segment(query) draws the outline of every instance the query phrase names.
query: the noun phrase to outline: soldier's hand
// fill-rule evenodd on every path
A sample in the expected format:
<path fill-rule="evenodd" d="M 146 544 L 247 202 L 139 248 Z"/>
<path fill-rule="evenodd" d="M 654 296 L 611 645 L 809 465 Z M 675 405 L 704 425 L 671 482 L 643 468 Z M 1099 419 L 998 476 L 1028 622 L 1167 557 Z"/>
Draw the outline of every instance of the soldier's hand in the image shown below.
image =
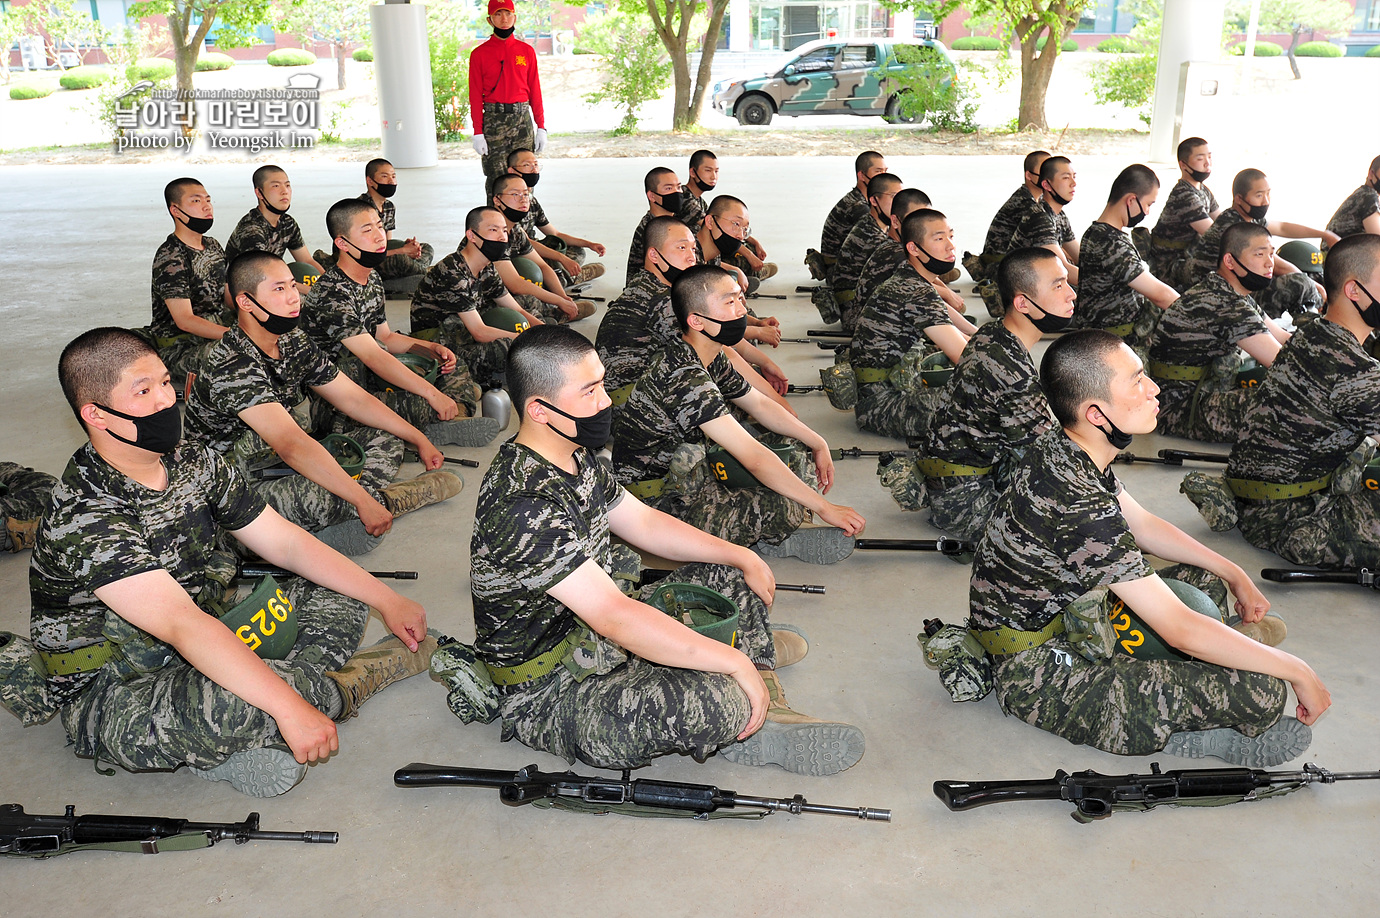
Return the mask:
<path fill-rule="evenodd" d="M 1331 704 L 1330 693 L 1310 667 L 1304 679 L 1291 683 L 1298 701 L 1296 712 L 1297 719 L 1307 725 L 1313 725 L 1321 715 Z"/>
<path fill-rule="evenodd" d="M 820 485 L 820 494 L 827 494 L 831 488 L 834 480 L 834 467 L 832 454 L 826 442 L 821 448 L 814 450 L 812 454 L 815 461 L 818 480 Z"/>
<path fill-rule="evenodd" d="M 382 606 L 378 607 L 386 627 L 412 651 L 417 652 L 419 642 L 427 637 L 427 616 L 423 607 L 413 600 L 394 593 L 394 600 L 389 602 L 386 608 Z"/>
<path fill-rule="evenodd" d="M 829 525 L 842 529 L 848 536 L 857 536 L 865 526 L 865 518 L 853 508 L 826 502 L 825 508 L 818 513 L 819 517 Z"/>
<path fill-rule="evenodd" d="M 601 244 L 591 242 L 588 247 L 598 254 L 601 257 L 605 256 L 606 252 L 605 246 Z"/>
<path fill-rule="evenodd" d="M 422 250 L 421 246 L 414 237 L 407 239 L 401 249 L 402 253 L 413 259 L 420 258 L 422 254 Z"/>
<path fill-rule="evenodd" d="M 763 365 L 757 367 L 759 373 L 770 386 L 781 396 L 785 396 L 789 390 L 789 380 L 774 363 L 769 366 Z"/>
<path fill-rule="evenodd" d="M 753 250 L 757 258 L 765 260 L 766 254 L 764 247 L 754 238 L 749 238 L 747 241 L 748 246 Z"/>
<path fill-rule="evenodd" d="M 764 560 L 758 555 L 749 549 L 743 563 L 739 567 L 743 574 L 746 585 L 769 607 L 774 603 L 775 583 L 774 573 Z"/>
<path fill-rule="evenodd" d="M 573 278 L 577 277 L 580 274 L 581 268 L 579 264 L 569 257 L 557 254 L 557 259 L 567 273 Z"/>
<path fill-rule="evenodd" d="M 742 667 L 730 674 L 744 691 L 751 705 L 751 711 L 746 725 L 737 738 L 741 741 L 759 730 L 765 722 L 767 712 L 770 702 L 770 697 L 763 679 L 753 663 L 744 656 Z"/>
<path fill-rule="evenodd" d="M 567 298 L 557 304 L 561 311 L 572 320 L 578 315 L 578 307 L 572 299 Z"/>
<path fill-rule="evenodd" d="M 1246 576 L 1242 582 L 1228 584 L 1236 598 L 1234 606 L 1236 613 L 1247 623 L 1260 622 L 1272 605 L 1250 578 Z"/>
<path fill-rule="evenodd" d="M 746 336 L 749 340 L 757 344 L 770 346 L 774 348 L 780 345 L 781 335 L 779 327 L 764 325 L 759 325 L 748 328 Z"/>
<path fill-rule="evenodd" d="M 447 421 L 455 419 L 459 413 L 459 407 L 454 399 L 433 387 L 433 391 L 426 396 L 427 403 L 435 410 L 440 421 Z"/>
<path fill-rule="evenodd" d="M 423 439 L 420 443 L 415 445 L 420 460 L 427 470 L 437 470 L 444 464 L 444 456 L 437 447 L 432 444 L 429 440 Z"/>
<path fill-rule="evenodd" d="M 483 134 L 475 134 L 472 138 L 472 146 L 481 157 L 489 154 L 487 142 Z"/>
<path fill-rule="evenodd" d="M 275 718 L 279 733 L 292 752 L 297 762 L 305 764 L 325 760 L 339 748 L 336 726 L 331 719 L 304 700 L 299 698 L 300 705 L 295 704 L 288 714 L 279 713 Z"/>
<path fill-rule="evenodd" d="M 457 365 L 457 357 L 451 350 L 436 343 L 433 347 L 433 354 L 440 362 L 440 368 L 442 375 L 449 375 L 453 373 Z"/>
<path fill-rule="evenodd" d="M 390 531 L 393 520 L 391 512 L 378 501 L 370 496 L 356 507 L 361 521 L 369 535 L 377 537 Z"/>

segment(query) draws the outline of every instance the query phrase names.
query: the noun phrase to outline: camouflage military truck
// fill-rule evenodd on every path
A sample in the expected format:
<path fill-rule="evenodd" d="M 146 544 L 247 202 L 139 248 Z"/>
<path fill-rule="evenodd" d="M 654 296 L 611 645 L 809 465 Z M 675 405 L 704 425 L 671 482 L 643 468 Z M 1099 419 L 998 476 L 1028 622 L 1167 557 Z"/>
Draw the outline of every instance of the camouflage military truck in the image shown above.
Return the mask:
<path fill-rule="evenodd" d="M 886 40 L 833 40 L 816 40 L 800 47 L 799 52 L 775 73 L 721 81 L 714 86 L 713 103 L 718 112 L 735 117 L 743 125 L 768 125 L 776 114 L 793 116 L 838 114 L 879 115 L 894 123 L 912 123 L 924 117 L 924 112 L 904 113 L 900 109 L 899 88 L 887 75 L 902 71 L 926 49 L 940 58 L 941 68 L 951 74 L 955 69 L 944 45 L 936 40 L 901 42 Z"/>

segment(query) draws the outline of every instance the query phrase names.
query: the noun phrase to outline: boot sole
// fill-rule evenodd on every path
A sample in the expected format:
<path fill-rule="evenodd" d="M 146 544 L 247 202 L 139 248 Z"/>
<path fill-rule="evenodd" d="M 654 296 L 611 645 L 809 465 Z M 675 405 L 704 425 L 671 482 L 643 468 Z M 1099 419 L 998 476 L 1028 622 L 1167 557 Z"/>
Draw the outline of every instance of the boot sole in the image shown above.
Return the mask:
<path fill-rule="evenodd" d="M 836 563 L 850 557 L 854 550 L 854 539 L 838 528 L 814 528 L 798 530 L 776 546 L 760 541 L 754 548 L 764 557 L 776 558 L 795 557 L 812 564 L 824 565 Z"/>
<path fill-rule="evenodd" d="M 1231 728 L 1222 728 L 1173 734 L 1164 748 L 1165 753 L 1190 758 L 1216 757 L 1234 765 L 1255 768 L 1274 767 L 1298 757 L 1307 750 L 1311 742 L 1311 728 L 1292 717 L 1286 717 L 1256 737 L 1248 737 Z"/>
<path fill-rule="evenodd" d="M 501 429 L 496 418 L 473 417 L 461 420 L 436 423 L 427 427 L 428 438 L 438 445 L 451 445 L 463 447 L 481 447 L 487 445 L 496 438 Z M 447 435 L 434 438 L 429 436 L 431 431 L 446 424 L 444 429 L 448 431 Z"/>
<path fill-rule="evenodd" d="M 865 743 L 862 731 L 851 725 L 838 723 L 780 724 L 768 721 L 759 731 L 746 739 L 720 748 L 717 753 L 727 761 L 739 764 L 757 766 L 773 764 L 793 773 L 811 776 L 826 776 L 839 773 L 856 764 L 864 755 Z"/>
<path fill-rule="evenodd" d="M 286 793 L 303 780 L 308 766 L 297 762 L 290 752 L 280 747 L 264 747 L 235 754 L 224 762 L 209 769 L 193 769 L 194 773 L 203 780 L 228 782 L 238 791 L 248 796 L 259 798 L 275 797 Z"/>
<path fill-rule="evenodd" d="M 347 556 L 356 556 L 370 552 L 380 544 L 384 536 L 371 536 L 359 520 L 355 519 L 327 527 L 314 534 L 318 540 Z"/>

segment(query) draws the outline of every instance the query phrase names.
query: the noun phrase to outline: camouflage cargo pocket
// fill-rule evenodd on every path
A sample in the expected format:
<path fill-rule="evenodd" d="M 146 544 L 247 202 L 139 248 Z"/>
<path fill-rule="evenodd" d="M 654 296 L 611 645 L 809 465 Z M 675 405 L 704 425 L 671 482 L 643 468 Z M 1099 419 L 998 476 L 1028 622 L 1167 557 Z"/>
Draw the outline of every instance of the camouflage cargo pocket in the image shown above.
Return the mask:
<path fill-rule="evenodd" d="M 827 267 L 824 262 L 823 255 L 811 247 L 806 253 L 804 263 L 809 270 L 810 275 L 813 280 L 823 280 L 827 275 Z"/>
<path fill-rule="evenodd" d="M 840 359 L 832 366 L 819 370 L 820 378 L 831 406 L 836 409 L 844 411 L 851 411 L 857 403 L 857 384 L 850 361 Z"/>
<path fill-rule="evenodd" d="M 0 632 L 0 702 L 27 727 L 44 723 L 55 715 L 59 709 L 48 691 L 46 676 L 36 650 L 28 639 L 8 632 Z"/>
<path fill-rule="evenodd" d="M 938 671 L 941 683 L 955 702 L 979 701 L 992 691 L 993 682 L 989 657 L 974 636 L 966 629 L 946 624 L 932 636 L 921 633 L 917 638 L 923 650 L 926 666 Z"/>
<path fill-rule="evenodd" d="M 819 313 L 823 322 L 830 324 L 840 321 L 841 317 L 831 289 L 826 285 L 820 285 L 811 292 L 811 300 Z"/>
<path fill-rule="evenodd" d="M 572 635 L 570 648 L 560 662 L 571 674 L 578 684 L 591 675 L 604 675 L 628 661 L 627 653 L 617 644 L 593 631 L 581 623 L 579 629 Z"/>
<path fill-rule="evenodd" d="M 610 576 L 624 595 L 633 596 L 637 593 L 639 582 L 641 578 L 641 557 L 637 551 L 627 544 L 617 542 L 611 545 L 611 565 Z"/>
<path fill-rule="evenodd" d="M 917 511 L 927 505 L 927 493 L 923 474 L 919 470 L 917 461 L 911 458 L 902 456 L 884 464 L 878 464 L 877 471 L 881 483 L 891 494 L 902 510 Z"/>
<path fill-rule="evenodd" d="M 132 670 L 139 673 L 156 672 L 173 662 L 175 653 L 172 647 L 131 624 L 112 611 L 107 611 L 101 633 L 117 647 L 119 652 L 106 666 L 115 666 L 125 674 Z"/>
<path fill-rule="evenodd" d="M 681 443 L 672 455 L 664 481 L 663 496 L 693 496 L 702 488 L 709 486 L 712 475 L 705 462 L 706 449 L 704 443 Z"/>
<path fill-rule="evenodd" d="M 1365 437 L 1357 448 L 1350 454 L 1345 462 L 1338 466 L 1334 473 L 1330 489 L 1338 493 L 1347 494 L 1358 493 L 1364 489 L 1364 482 L 1368 474 L 1366 467 L 1375 457 L 1377 442 L 1370 437 Z"/>
<path fill-rule="evenodd" d="M 431 673 L 448 687 L 447 703 L 451 710 L 464 723 L 491 723 L 499 714 L 499 695 L 486 666 L 478 660 L 471 646 L 457 641 L 443 644 L 434 652 L 430 664 Z"/>
<path fill-rule="evenodd" d="M 1108 616 L 1108 589 L 1104 587 L 1092 590 L 1076 598 L 1063 612 L 1066 639 L 1080 654 L 1091 662 L 1102 663 L 1111 659 L 1116 647 L 1117 634 Z"/>
<path fill-rule="evenodd" d="M 1238 518 L 1234 496 L 1222 475 L 1199 472 L 1189 472 L 1182 481 L 1179 489 L 1194 505 L 1213 531 L 1224 532 L 1236 527 Z"/>

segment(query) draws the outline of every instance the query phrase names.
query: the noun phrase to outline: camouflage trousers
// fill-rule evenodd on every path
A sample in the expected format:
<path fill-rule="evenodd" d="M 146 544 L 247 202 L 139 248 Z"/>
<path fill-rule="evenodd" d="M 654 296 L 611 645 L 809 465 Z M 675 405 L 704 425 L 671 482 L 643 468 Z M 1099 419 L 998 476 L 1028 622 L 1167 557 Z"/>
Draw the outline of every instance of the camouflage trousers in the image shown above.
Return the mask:
<path fill-rule="evenodd" d="M 426 428 L 438 420 L 437 412 L 426 399 L 413 393 L 397 389 L 370 370 L 354 354 L 348 354 L 339 361 L 340 369 L 363 388 L 375 396 L 404 420 L 425 433 Z M 473 417 L 476 413 L 483 391 L 474 381 L 465 362 L 457 359 L 457 366 L 451 374 L 438 377 L 436 387 L 444 394 L 452 398 L 460 408 L 459 418 Z M 332 428 L 337 432 L 346 432 L 340 428 L 354 426 L 354 421 L 336 411 L 333 417 Z"/>
<path fill-rule="evenodd" d="M 1334 488 L 1316 494 L 1287 500 L 1259 501 L 1236 500 L 1238 525 L 1244 537 L 1253 545 L 1273 552 L 1298 565 L 1348 568 L 1380 566 L 1380 493 L 1363 488 L 1353 493 L 1340 493 Z"/>
<path fill-rule="evenodd" d="M 485 343 L 476 342 L 465 327 L 459 315 L 447 315 L 439 328 L 427 331 L 427 339 L 436 341 L 454 352 L 458 360 L 468 372 L 471 379 L 478 381 L 480 385 L 500 382 L 505 378 L 507 354 L 513 339 L 499 339 Z M 462 371 L 458 368 L 454 376 Z"/>
<path fill-rule="evenodd" d="M 326 527 L 358 518 L 358 512 L 353 505 L 305 476 L 294 475 L 286 477 L 255 481 L 257 493 L 283 517 L 310 532 L 317 532 Z M 342 425 L 336 432 L 352 437 L 359 443 L 365 454 L 364 468 L 357 480 L 368 493 L 379 500 L 382 489 L 395 479 L 402 462 L 404 442 L 385 431 L 367 427 Z"/>
<path fill-rule="evenodd" d="M 857 426 L 861 429 L 900 439 L 915 437 L 925 434 L 933 413 L 943 392 L 942 388 L 925 389 L 910 393 L 904 392 L 885 381 L 860 386 L 855 412 Z"/>
<path fill-rule="evenodd" d="M 0 550 L 17 551 L 26 546 L 15 546 L 7 529 L 3 524 L 6 520 L 27 521 L 38 519 L 43 515 L 57 481 L 54 476 L 14 463 L 0 461 L 0 499 Z"/>
<path fill-rule="evenodd" d="M 1217 387 L 1165 380 L 1161 385 L 1161 411 L 1158 417 L 1157 432 L 1163 435 L 1171 435 L 1204 442 L 1235 443 L 1242 419 L 1256 389 L 1237 386 L 1234 381 L 1228 386 Z"/>
<path fill-rule="evenodd" d="M 485 103 L 482 111 L 483 134 L 489 152 L 482 157 L 482 168 L 487 180 L 491 180 L 507 172 L 507 158 L 512 151 L 518 149 L 535 150 L 535 127 L 528 103 L 516 103 L 516 110 L 510 112 L 500 111 L 498 107 L 490 103 Z"/>
<path fill-rule="evenodd" d="M 962 540 L 978 540 L 983 535 L 1000 496 L 992 474 L 983 475 L 958 476 L 941 479 L 925 479 L 931 523 L 936 527 Z"/>
<path fill-rule="evenodd" d="M 513 294 L 514 298 L 523 309 L 540 319 L 547 324 L 568 324 L 572 319 L 558 306 L 549 304 L 530 294 Z"/>
<path fill-rule="evenodd" d="M 189 335 L 168 346 L 158 349 L 159 358 L 163 362 L 169 373 L 174 386 L 181 389 L 187 376 L 193 373 L 199 373 L 210 350 L 218 342 Z"/>
<path fill-rule="evenodd" d="M 502 691 L 503 741 L 515 738 L 532 748 L 601 768 L 631 768 L 643 766 L 659 755 L 684 752 L 703 758 L 720 746 L 733 742 L 751 714 L 748 698 L 735 681 L 727 675 L 663 666 L 635 657 L 604 674 L 590 674 L 580 682 L 562 665 L 538 681 Z M 690 564 L 673 571 L 666 581 L 699 583 L 726 595 L 738 605 L 740 614 L 740 649 L 759 665 L 774 667 L 775 659 L 767 624 L 768 607 L 747 587 L 739 570 L 719 565 Z M 641 590 L 644 599 L 655 589 L 655 584 Z"/>
<path fill-rule="evenodd" d="M 425 274 L 433 262 L 434 252 L 433 247 L 426 243 L 420 243 L 421 256 L 416 258 L 397 252 L 388 255 L 377 269 L 381 279 L 385 280 Z"/>
<path fill-rule="evenodd" d="M 1303 272 L 1275 276 L 1265 290 L 1250 295 L 1269 317 L 1277 320 L 1285 311 L 1294 316 L 1306 311 L 1321 311 L 1323 300 L 1314 282 Z"/>
<path fill-rule="evenodd" d="M 173 770 L 183 765 L 210 768 L 236 753 L 282 742 L 273 718 L 209 679 L 179 657 L 172 664 L 151 672 L 137 672 L 115 660 L 107 664 L 79 696 L 60 710 L 62 722 L 78 756 L 108 761 L 131 771 Z M 341 693 L 325 672 L 340 669 L 358 647 L 370 614 L 367 605 L 298 578 L 288 578 L 282 584 L 298 612 L 299 636 L 287 659 L 264 663 L 317 709 L 334 718 L 342 712 Z"/>
<path fill-rule="evenodd" d="M 804 506 L 763 486 L 748 488 L 730 487 L 716 480 L 702 460 L 679 485 L 650 503 L 654 507 L 712 535 L 738 545 L 751 546 L 761 541 L 779 545 L 812 516 Z M 818 488 L 818 479 L 813 457 L 807 449 L 796 443 L 783 462 L 803 481 L 812 488 Z"/>

